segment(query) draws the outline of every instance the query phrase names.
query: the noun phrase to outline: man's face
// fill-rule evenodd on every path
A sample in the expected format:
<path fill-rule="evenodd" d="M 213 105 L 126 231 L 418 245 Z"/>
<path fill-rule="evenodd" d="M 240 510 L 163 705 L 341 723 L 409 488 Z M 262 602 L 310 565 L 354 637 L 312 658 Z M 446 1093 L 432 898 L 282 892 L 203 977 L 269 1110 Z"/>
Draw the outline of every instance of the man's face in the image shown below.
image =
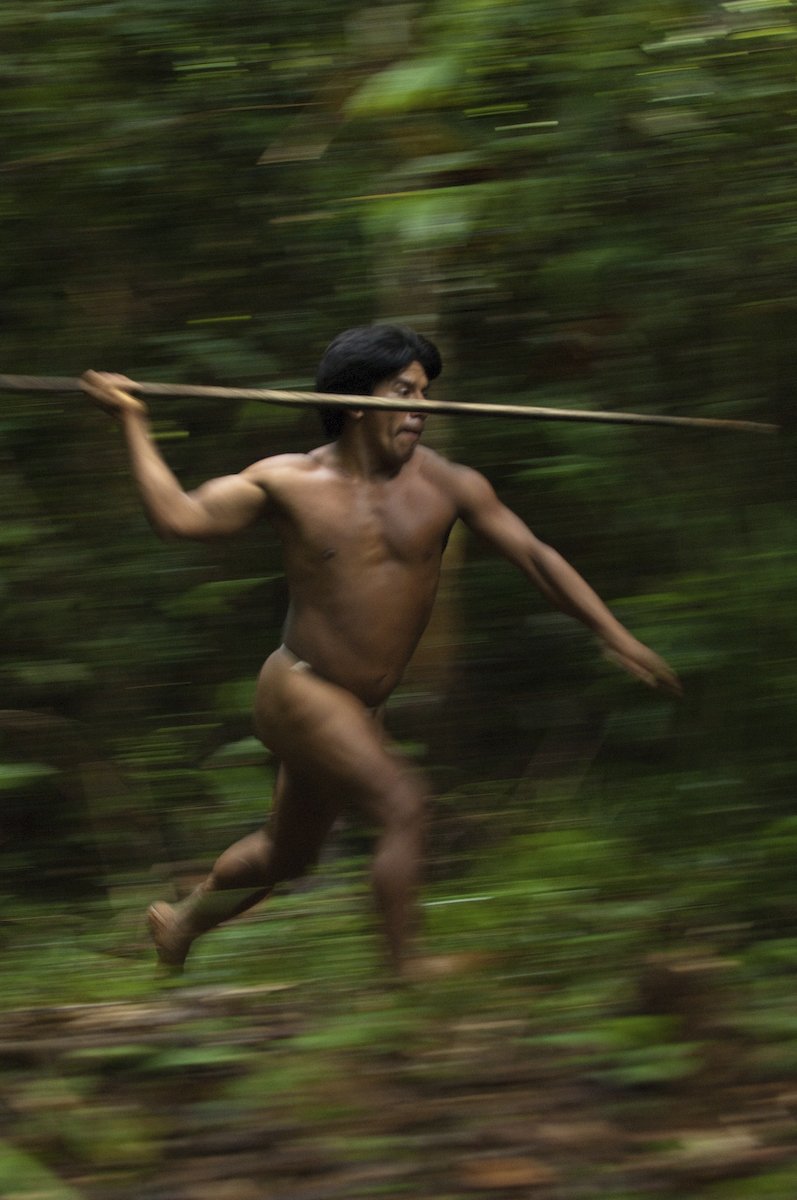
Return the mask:
<path fill-rule="evenodd" d="M 429 381 L 423 368 L 419 362 L 413 361 L 399 373 L 373 388 L 373 395 L 407 402 L 407 411 L 396 411 L 364 410 L 362 419 L 369 434 L 387 462 L 399 466 L 410 459 L 422 434 L 427 415 L 413 408 L 413 403 L 426 399 Z"/>

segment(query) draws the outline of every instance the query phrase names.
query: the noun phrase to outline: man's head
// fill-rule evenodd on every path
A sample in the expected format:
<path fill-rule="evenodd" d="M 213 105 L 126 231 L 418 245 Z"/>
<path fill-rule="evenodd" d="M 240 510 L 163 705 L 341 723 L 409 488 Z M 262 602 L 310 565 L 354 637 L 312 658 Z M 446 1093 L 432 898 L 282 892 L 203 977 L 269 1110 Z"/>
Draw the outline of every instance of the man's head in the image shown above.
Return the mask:
<path fill-rule="evenodd" d="M 413 362 L 421 363 L 429 382 L 437 377 L 442 369 L 440 354 L 435 346 L 420 334 L 404 326 L 386 324 L 356 327 L 342 332 L 328 346 L 320 362 L 316 377 L 316 390 L 335 394 L 372 395 L 376 387 L 395 376 Z M 324 407 L 321 412 L 324 429 L 329 437 L 338 437 L 343 430 L 346 413 L 344 408 Z"/>

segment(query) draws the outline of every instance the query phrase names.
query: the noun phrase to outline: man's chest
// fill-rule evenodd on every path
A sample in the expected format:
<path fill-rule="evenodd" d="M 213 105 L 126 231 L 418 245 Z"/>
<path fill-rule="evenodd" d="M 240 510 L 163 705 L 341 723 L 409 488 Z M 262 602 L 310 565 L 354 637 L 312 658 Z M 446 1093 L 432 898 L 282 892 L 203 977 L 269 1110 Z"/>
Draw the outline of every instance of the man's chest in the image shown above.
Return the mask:
<path fill-rule="evenodd" d="M 456 515 L 451 501 L 433 486 L 420 480 L 410 485 L 372 484 L 344 485 L 319 490 L 315 496 L 308 490 L 283 502 L 280 522 L 285 543 L 312 560 L 359 563 L 364 566 L 390 561 L 408 564 L 419 564 L 439 559 Z"/>

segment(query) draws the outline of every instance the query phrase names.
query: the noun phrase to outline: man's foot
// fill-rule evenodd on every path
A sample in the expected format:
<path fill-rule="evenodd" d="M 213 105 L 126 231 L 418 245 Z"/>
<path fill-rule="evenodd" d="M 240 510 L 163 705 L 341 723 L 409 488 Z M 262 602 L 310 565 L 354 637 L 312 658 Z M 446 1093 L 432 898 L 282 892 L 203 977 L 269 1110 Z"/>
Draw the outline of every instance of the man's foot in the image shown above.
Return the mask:
<path fill-rule="evenodd" d="M 160 966 L 172 972 L 181 972 L 194 937 L 185 933 L 175 907 L 163 901 L 157 901 L 148 908 L 146 918 L 149 931 L 154 943 Z"/>

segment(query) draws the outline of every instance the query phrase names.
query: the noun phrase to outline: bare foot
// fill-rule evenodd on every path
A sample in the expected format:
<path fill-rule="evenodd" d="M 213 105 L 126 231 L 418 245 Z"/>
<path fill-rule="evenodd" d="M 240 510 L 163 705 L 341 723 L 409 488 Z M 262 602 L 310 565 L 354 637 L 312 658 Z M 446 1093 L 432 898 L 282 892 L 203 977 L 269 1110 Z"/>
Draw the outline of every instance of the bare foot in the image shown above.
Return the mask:
<path fill-rule="evenodd" d="M 182 971 L 193 938 L 181 930 L 179 917 L 174 906 L 163 901 L 157 901 L 148 908 L 146 916 L 147 925 L 156 950 L 160 966 L 174 972 Z"/>

